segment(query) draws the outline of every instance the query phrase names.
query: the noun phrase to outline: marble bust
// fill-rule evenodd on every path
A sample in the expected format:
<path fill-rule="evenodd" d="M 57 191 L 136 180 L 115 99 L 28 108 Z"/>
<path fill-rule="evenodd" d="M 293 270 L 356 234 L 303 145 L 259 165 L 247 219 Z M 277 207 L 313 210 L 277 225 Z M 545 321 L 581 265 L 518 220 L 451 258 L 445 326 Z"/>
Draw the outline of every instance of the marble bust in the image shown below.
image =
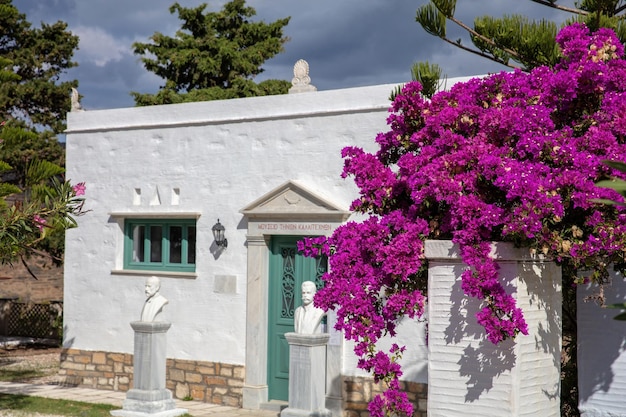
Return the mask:
<path fill-rule="evenodd" d="M 314 282 L 310 281 L 306 281 L 302 283 L 302 306 L 296 308 L 294 315 L 294 320 L 295 332 L 301 334 L 314 334 L 321 333 L 321 322 L 325 314 L 323 310 L 314 306 L 313 299 L 316 292 L 316 286 Z"/>
<path fill-rule="evenodd" d="M 146 279 L 145 286 L 146 301 L 145 302 L 141 314 L 141 321 L 146 322 L 152 322 L 156 320 L 162 311 L 164 305 L 168 303 L 168 300 L 159 293 L 160 287 L 160 282 L 159 277 L 153 276 Z"/>

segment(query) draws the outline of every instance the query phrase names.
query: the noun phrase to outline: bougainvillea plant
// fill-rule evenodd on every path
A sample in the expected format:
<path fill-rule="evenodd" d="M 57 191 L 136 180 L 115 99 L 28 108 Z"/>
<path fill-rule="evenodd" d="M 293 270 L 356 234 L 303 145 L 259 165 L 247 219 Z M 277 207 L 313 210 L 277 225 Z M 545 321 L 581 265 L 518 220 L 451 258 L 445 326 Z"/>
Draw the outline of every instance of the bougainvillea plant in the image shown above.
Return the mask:
<path fill-rule="evenodd" d="M 495 344 L 528 331 L 522 312 L 498 280 L 498 265 L 489 255 L 491 241 L 509 241 L 568 266 L 567 271 L 589 270 L 589 279 L 599 282 L 608 279 L 607 265 L 624 266 L 626 235 L 626 214 L 621 207 L 598 204 L 593 199 L 623 199 L 615 190 L 597 187 L 594 182 L 611 177 L 624 178 L 624 174 L 601 163 L 605 160 L 626 161 L 626 64 L 623 47 L 613 32 L 605 28 L 592 33 L 583 24 L 573 24 L 561 30 L 557 37 L 563 58 L 555 68 L 539 67 L 528 73 L 519 71 L 496 74 L 454 85 L 449 91 L 439 92 L 429 101 L 423 98 L 419 82 L 408 83 L 393 101 L 388 119 L 390 130 L 377 136 L 378 151 L 374 154 L 352 147 L 345 148 L 343 177 L 353 177 L 361 196 L 352 203 L 352 210 L 368 215 L 363 222 L 350 222 L 338 228 L 330 238 L 305 239 L 299 248 L 308 255 L 328 254 L 330 270 L 324 277 L 325 287 L 316 293 L 315 304 L 327 310 L 335 310 L 338 320 L 335 327 L 355 343 L 355 353 L 360 356 L 358 366 L 373 373 L 375 380 L 385 382 L 388 389 L 370 404 L 371 415 L 378 417 L 394 413 L 411 415 L 413 407 L 399 388 L 400 367 L 397 362 L 404 348 L 394 345 L 389 353 L 378 350 L 376 343 L 382 336 L 393 335 L 400 318 L 421 316 L 426 298 L 420 288 L 427 270 L 423 255 L 425 239 L 450 239 L 459 245 L 463 261 L 469 266 L 461 276 L 464 294 L 483 301 L 475 319 L 484 327 L 487 338 Z M 573 277 L 563 277 L 570 285 Z"/>

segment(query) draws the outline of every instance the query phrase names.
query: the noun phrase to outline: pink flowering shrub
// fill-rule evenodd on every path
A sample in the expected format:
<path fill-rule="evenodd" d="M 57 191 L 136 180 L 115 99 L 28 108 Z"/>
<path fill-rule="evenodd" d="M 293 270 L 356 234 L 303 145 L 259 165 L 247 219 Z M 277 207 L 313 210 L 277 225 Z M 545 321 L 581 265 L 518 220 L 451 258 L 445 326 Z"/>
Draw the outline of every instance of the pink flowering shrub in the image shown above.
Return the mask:
<path fill-rule="evenodd" d="M 393 412 L 410 415 L 413 408 L 397 384 L 402 373 L 397 361 L 404 349 L 395 345 L 388 354 L 377 349 L 376 342 L 385 335 L 394 335 L 399 318 L 421 316 L 425 301 L 422 284 L 427 270 L 423 256 L 425 239 L 450 239 L 459 245 L 467 269 L 462 275 L 462 288 L 466 295 L 483 301 L 476 319 L 494 344 L 528 331 L 522 312 L 498 280 L 498 265 L 489 256 L 491 241 L 509 241 L 568 265 L 568 270 L 589 269 L 591 279 L 599 282 L 608 278 L 607 265 L 623 266 L 626 229 L 626 216 L 621 208 L 593 203 L 592 199 L 624 200 L 613 190 L 595 187 L 595 182 L 613 176 L 624 178 L 623 174 L 601 163 L 605 160 L 626 161 L 626 64 L 623 47 L 613 32 L 605 28 L 593 33 L 580 23 L 565 27 L 556 38 L 564 56 L 556 68 L 540 67 L 529 73 L 518 71 L 498 74 L 454 85 L 450 91 L 437 93 L 429 102 L 423 98 L 419 82 L 408 83 L 393 101 L 388 119 L 390 130 L 377 136 L 378 150 L 374 155 L 352 147 L 342 150 L 345 161 L 343 177 L 353 177 L 361 196 L 351 204 L 353 210 L 370 215 L 363 223 L 351 222 L 339 227 L 330 238 L 305 239 L 299 247 L 308 255 L 329 254 L 330 272 L 325 275 L 325 287 L 316 294 L 315 305 L 327 310 L 336 310 L 338 321 L 335 327 L 356 343 L 355 352 L 360 356 L 359 367 L 372 372 L 376 380 L 386 382 L 388 390 L 369 405 L 372 416 L 379 417 Z"/>
<path fill-rule="evenodd" d="M 84 182 L 73 185 L 63 177 L 64 169 L 50 161 L 33 159 L 29 162 L 26 174 L 26 184 L 23 188 L 4 180 L 4 176 L 10 177 L 13 169 L 6 161 L 0 159 L 0 264 L 11 263 L 35 253 L 48 255 L 54 262 L 61 262 L 62 258 L 57 256 L 46 239 L 50 237 L 57 238 L 66 230 L 77 226 L 76 218 L 86 212 L 84 208 L 86 187 Z M 3 139 L 0 143 L 0 147 L 19 140 L 32 132 L 13 127 L 7 129 L 3 121 L 0 126 Z"/>

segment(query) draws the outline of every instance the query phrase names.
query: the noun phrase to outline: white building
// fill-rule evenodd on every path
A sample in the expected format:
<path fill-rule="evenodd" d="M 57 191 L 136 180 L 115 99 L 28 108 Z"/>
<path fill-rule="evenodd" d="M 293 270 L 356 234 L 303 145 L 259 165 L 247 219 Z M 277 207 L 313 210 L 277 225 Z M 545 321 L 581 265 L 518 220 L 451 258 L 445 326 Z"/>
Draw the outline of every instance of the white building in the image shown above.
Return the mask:
<path fill-rule="evenodd" d="M 63 373 L 77 384 L 104 389 L 127 390 L 132 382 L 133 333 L 129 323 L 140 318 L 145 277 L 155 275 L 161 278 L 161 293 L 169 299 L 164 316 L 173 324 L 168 333 L 168 386 L 179 399 L 188 396 L 204 401 L 255 409 L 277 400 L 287 400 L 288 347 L 282 334 L 293 329 L 292 311 L 300 304 L 299 282 L 318 279 L 326 265 L 298 255 L 294 243 L 303 236 L 327 235 L 352 216 L 347 208 L 358 193 L 351 179 L 341 179 L 341 148 L 354 145 L 374 152 L 376 133 L 387 130 L 388 98 L 395 84 L 351 89 L 160 106 L 69 113 L 67 136 L 67 177 L 73 182 L 86 182 L 86 208 L 91 211 L 78 219 L 79 227 L 68 231 L 66 239 Z M 334 331 L 329 317 L 330 341 L 327 352 L 327 407 L 339 416 L 339 409 L 362 409 L 369 399 L 370 381 L 357 371 L 352 346 Z M 404 358 L 406 386 L 419 409 L 425 409 L 427 358 L 423 325 L 414 322 L 403 325 L 409 348 Z M 227 247 L 217 246 L 211 228 L 219 221 L 225 228 Z"/>

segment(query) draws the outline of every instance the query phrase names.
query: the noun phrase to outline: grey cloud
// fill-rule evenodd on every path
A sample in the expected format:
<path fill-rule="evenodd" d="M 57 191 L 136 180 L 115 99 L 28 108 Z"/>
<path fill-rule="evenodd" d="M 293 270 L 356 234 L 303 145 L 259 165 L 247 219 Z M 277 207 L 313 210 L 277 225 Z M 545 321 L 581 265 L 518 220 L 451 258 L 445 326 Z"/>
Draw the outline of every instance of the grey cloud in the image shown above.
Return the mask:
<path fill-rule="evenodd" d="M 270 78 L 290 80 L 293 75 L 293 64 L 299 59 L 306 59 L 310 64 L 312 83 L 321 90 L 377 84 L 405 82 L 410 78 L 410 67 L 414 62 L 426 60 L 440 64 L 449 77 L 500 71 L 503 67 L 462 51 L 426 33 L 415 21 L 415 11 L 426 0 L 319 0 L 312 3 L 290 0 L 248 0 L 248 4 L 257 10 L 256 20 L 272 21 L 291 15 L 291 20 L 284 33 L 292 39 L 285 46 L 285 51 L 264 64 L 265 72 L 258 77 L 258 81 Z M 103 30 L 113 38 L 117 46 L 129 48 L 134 40 L 145 42 L 156 31 L 171 35 L 180 27 L 180 21 L 167 10 L 175 0 L 17 0 L 13 3 L 36 25 L 41 19 L 50 22 L 65 20 L 71 28 L 84 27 Z M 94 53 L 80 53 L 79 68 L 70 70 L 69 77 L 78 79 L 86 108 L 124 107 L 133 105 L 129 92 L 155 93 L 163 81 L 144 69 L 137 56 L 127 54 L 115 55 L 101 67 L 88 61 L 98 55 Z M 567 15 L 527 1 L 477 0 L 458 0 L 457 17 L 469 25 L 477 15 L 501 16 L 506 13 L 520 13 L 528 16 L 565 19 Z M 194 7 L 207 1 L 210 10 L 218 10 L 226 0 L 178 0 L 185 7 Z M 469 44 L 466 34 L 450 23 L 449 30 L 453 37 L 461 37 Z"/>

